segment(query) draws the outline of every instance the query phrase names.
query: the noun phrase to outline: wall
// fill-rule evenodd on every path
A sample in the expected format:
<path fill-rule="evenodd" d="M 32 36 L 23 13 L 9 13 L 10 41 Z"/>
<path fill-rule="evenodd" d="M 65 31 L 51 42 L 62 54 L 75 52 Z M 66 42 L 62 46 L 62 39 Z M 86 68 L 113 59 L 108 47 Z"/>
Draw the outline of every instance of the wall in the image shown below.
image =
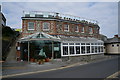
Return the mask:
<path fill-rule="evenodd" d="M 120 54 L 120 47 L 120 43 L 115 43 L 111 44 L 107 44 L 106 47 L 106 53 L 109 54 Z M 117 46 L 118 44 L 119 46 Z M 112 46 L 113 45 L 115 46 Z"/>
<path fill-rule="evenodd" d="M 51 35 L 60 35 L 73 36 L 88 37 L 92 37 L 99 38 L 100 34 L 99 36 L 99 30 L 97 30 L 97 28 L 99 29 L 99 26 L 95 25 L 80 24 L 72 23 L 68 21 L 68 22 L 63 21 L 49 20 L 35 20 L 23 19 L 22 22 L 22 37 L 24 37 L 31 34 L 42 31 L 43 32 L 47 33 Z M 49 22 L 50 24 L 50 30 L 48 31 L 43 31 L 42 27 L 42 23 L 44 22 Z M 29 30 L 28 32 L 28 22 L 34 22 L 35 23 L 34 28 L 35 26 L 35 30 L 30 30 L 32 31 Z M 69 27 L 70 31 L 69 32 L 65 32 L 64 29 L 64 24 L 69 24 L 70 28 Z M 75 32 L 74 29 L 77 24 L 79 28 L 79 32 Z M 89 34 L 88 29 L 89 31 L 89 27 L 91 27 L 93 30 L 93 34 Z M 85 32 L 83 33 L 81 33 L 81 28 L 84 27 L 85 28 Z M 97 31 L 97 34 L 96 32 Z"/>
<path fill-rule="evenodd" d="M 72 63 L 76 62 L 85 61 L 95 60 L 99 59 L 104 58 L 104 54 L 102 53 L 100 54 L 88 55 L 75 56 L 69 57 L 62 57 L 62 61 L 70 61 Z"/>

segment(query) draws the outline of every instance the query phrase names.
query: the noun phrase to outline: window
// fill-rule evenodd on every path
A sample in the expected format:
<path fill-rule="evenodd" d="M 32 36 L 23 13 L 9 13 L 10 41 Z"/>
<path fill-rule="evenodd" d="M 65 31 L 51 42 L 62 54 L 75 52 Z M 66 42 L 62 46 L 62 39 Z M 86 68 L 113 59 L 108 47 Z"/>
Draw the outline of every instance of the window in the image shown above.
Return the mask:
<path fill-rule="evenodd" d="M 81 32 L 82 33 L 84 33 L 84 27 L 82 27 Z"/>
<path fill-rule="evenodd" d="M 74 43 L 69 43 L 69 45 L 74 45 Z"/>
<path fill-rule="evenodd" d="M 103 52 L 103 46 L 101 46 L 101 52 Z"/>
<path fill-rule="evenodd" d="M 90 46 L 86 46 L 87 52 L 88 53 L 90 53 Z"/>
<path fill-rule="evenodd" d="M 95 46 L 95 53 L 97 53 L 97 46 Z"/>
<path fill-rule="evenodd" d="M 63 46 L 63 55 L 68 55 L 68 46 Z"/>
<path fill-rule="evenodd" d="M 28 22 L 28 30 L 34 30 L 34 22 Z"/>
<path fill-rule="evenodd" d="M 74 52 L 74 46 L 69 46 L 70 52 L 70 54 L 74 54 L 75 50 Z"/>
<path fill-rule="evenodd" d="M 64 26 L 64 31 L 69 31 L 69 26 L 70 25 L 66 24 Z"/>
<path fill-rule="evenodd" d="M 85 54 L 85 46 L 81 46 L 81 53 L 84 54 Z"/>
<path fill-rule="evenodd" d="M 76 54 L 80 54 L 80 46 L 76 46 Z"/>
<path fill-rule="evenodd" d="M 50 28 L 50 23 L 48 22 L 44 22 L 43 25 L 43 29 L 44 31 L 48 31 Z"/>
<path fill-rule="evenodd" d="M 93 54 L 94 52 L 94 46 L 91 46 L 91 50 Z"/>
<path fill-rule="evenodd" d="M 92 28 L 90 26 L 89 28 L 89 34 L 92 34 L 93 32 Z"/>
<path fill-rule="evenodd" d="M 68 45 L 68 43 L 63 43 L 63 45 Z"/>
<path fill-rule="evenodd" d="M 78 26 L 75 26 L 75 32 L 79 32 L 79 30 Z"/>
<path fill-rule="evenodd" d="M 81 43 L 81 45 L 85 45 L 85 43 Z"/>
<path fill-rule="evenodd" d="M 111 46 L 114 47 L 114 45 Z"/>
<path fill-rule="evenodd" d="M 98 50 L 99 54 L 101 51 L 100 50 L 100 46 L 98 46 Z"/>
<path fill-rule="evenodd" d="M 117 47 L 119 47 L 119 44 L 117 44 Z"/>
<path fill-rule="evenodd" d="M 75 43 L 75 45 L 80 45 L 80 43 Z"/>
<path fill-rule="evenodd" d="M 86 43 L 86 45 L 90 45 L 90 43 Z"/>

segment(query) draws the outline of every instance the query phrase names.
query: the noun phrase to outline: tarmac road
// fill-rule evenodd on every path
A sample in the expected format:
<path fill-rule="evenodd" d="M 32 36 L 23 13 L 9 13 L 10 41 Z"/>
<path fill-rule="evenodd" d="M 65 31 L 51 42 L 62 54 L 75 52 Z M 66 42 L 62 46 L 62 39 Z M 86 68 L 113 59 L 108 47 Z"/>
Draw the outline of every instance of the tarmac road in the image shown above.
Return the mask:
<path fill-rule="evenodd" d="M 120 65 L 119 66 L 120 62 L 119 63 L 118 58 L 112 58 L 114 59 L 110 59 L 102 61 L 91 63 L 83 65 L 79 65 L 72 67 L 61 69 L 51 71 L 45 72 L 36 73 L 24 75 L 16 76 L 10 78 L 22 78 L 20 79 L 25 78 L 34 78 L 32 79 L 38 78 L 36 79 L 41 78 L 106 78 L 111 75 L 119 71 L 120 71 L 120 68 L 118 68 Z M 5 80 L 4 78 L 3 80 Z"/>

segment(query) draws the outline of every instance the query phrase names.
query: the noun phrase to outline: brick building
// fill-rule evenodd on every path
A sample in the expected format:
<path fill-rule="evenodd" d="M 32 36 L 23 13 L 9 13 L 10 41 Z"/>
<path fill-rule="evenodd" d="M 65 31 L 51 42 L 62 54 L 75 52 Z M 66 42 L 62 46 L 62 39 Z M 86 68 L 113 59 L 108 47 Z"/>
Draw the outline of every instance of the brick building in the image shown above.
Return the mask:
<path fill-rule="evenodd" d="M 24 14 L 22 18 L 22 36 L 24 37 L 31 34 L 38 32 L 42 32 L 40 31 L 47 33 L 51 35 L 60 35 L 71 36 L 86 37 L 90 37 L 99 38 L 99 31 L 100 27 L 98 25 L 96 21 L 88 20 L 90 21 L 84 20 L 82 20 L 82 18 L 74 16 L 63 14 L 56 13 L 44 12 L 24 12 Z"/>
<path fill-rule="evenodd" d="M 80 17 L 64 14 L 52 12 L 34 11 L 30 11 L 32 12 L 23 12 L 22 21 L 22 38 L 17 42 L 21 43 L 17 45 L 21 48 L 18 55 L 19 58 L 21 54 L 25 58 L 23 54 L 26 52 L 26 54 L 29 53 L 31 53 L 31 58 L 35 53 L 36 55 L 40 53 L 42 49 L 49 58 L 59 58 L 67 56 L 77 56 L 86 55 L 103 53 L 104 52 L 103 47 L 103 41 L 98 39 L 100 39 L 99 28 L 100 30 L 100 28 L 97 21 L 84 19 Z M 31 41 L 30 46 L 31 44 L 30 51 L 27 46 L 27 45 L 29 41 Z M 40 45 L 43 44 L 42 46 Z M 46 48 L 47 45 L 47 50 Z M 34 47 L 35 49 L 32 48 Z M 26 48 L 25 46 L 26 44 Z"/>

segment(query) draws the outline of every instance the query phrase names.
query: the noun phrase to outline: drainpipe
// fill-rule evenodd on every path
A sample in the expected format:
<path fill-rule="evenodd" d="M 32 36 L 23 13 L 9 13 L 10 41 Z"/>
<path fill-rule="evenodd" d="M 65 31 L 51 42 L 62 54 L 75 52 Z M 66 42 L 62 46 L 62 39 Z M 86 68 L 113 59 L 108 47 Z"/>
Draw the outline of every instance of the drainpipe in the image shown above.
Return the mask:
<path fill-rule="evenodd" d="M 52 61 L 54 58 L 54 42 L 52 40 Z"/>
<path fill-rule="evenodd" d="M 30 46 L 29 48 L 30 44 L 29 39 L 28 41 L 28 64 L 29 62 L 29 58 Z"/>

